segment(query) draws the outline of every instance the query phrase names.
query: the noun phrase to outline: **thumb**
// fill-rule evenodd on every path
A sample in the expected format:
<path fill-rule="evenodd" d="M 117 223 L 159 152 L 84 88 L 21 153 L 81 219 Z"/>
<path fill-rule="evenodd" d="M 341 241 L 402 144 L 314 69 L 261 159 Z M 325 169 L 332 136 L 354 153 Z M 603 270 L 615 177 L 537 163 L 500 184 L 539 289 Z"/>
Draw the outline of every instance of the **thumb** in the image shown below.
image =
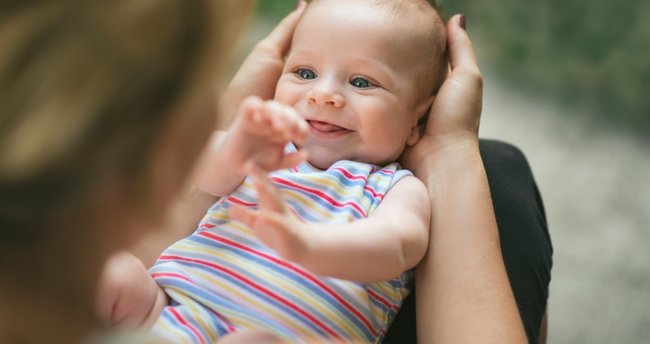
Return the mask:
<path fill-rule="evenodd" d="M 284 56 L 290 47 L 294 31 L 307 5 L 306 0 L 300 0 L 297 7 L 280 22 L 265 39 L 264 38 L 260 43 L 264 46 L 276 48 L 280 56 Z"/>

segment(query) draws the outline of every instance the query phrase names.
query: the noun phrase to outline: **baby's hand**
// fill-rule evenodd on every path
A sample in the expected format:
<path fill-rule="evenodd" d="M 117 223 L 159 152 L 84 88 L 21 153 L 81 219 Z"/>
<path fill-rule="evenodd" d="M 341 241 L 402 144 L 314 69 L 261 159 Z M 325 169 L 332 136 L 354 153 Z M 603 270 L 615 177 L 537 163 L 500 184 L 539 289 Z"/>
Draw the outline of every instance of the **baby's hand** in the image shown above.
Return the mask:
<path fill-rule="evenodd" d="M 292 167 L 305 160 L 305 153 L 301 151 L 286 154 L 283 149 L 290 141 L 300 145 L 304 142 L 308 134 L 308 126 L 305 120 L 292 108 L 272 100 L 264 101 L 257 97 L 249 97 L 243 103 L 240 109 L 238 117 L 229 131 L 228 143 L 231 163 L 243 170 L 252 163 L 268 171 Z"/>
<path fill-rule="evenodd" d="M 232 218 L 255 230 L 258 237 L 264 244 L 272 248 L 282 257 L 291 261 L 300 263 L 307 253 L 307 248 L 309 225 L 300 221 L 285 205 L 277 189 L 271 182 L 265 172 L 256 166 L 251 166 L 250 173 L 254 185 L 258 193 L 258 210 L 253 210 L 244 206 L 232 205 L 228 212 Z"/>

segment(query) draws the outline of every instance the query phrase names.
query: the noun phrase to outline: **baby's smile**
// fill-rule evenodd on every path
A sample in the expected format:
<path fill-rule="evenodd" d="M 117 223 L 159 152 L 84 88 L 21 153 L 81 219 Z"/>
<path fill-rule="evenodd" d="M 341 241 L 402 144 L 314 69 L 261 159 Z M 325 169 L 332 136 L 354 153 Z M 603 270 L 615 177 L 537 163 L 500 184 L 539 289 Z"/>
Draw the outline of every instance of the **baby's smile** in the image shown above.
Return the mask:
<path fill-rule="evenodd" d="M 313 136 L 323 139 L 332 139 L 337 138 L 351 132 L 351 130 L 342 127 L 331 123 L 321 121 L 313 120 L 307 120 L 310 127 L 310 131 Z"/>

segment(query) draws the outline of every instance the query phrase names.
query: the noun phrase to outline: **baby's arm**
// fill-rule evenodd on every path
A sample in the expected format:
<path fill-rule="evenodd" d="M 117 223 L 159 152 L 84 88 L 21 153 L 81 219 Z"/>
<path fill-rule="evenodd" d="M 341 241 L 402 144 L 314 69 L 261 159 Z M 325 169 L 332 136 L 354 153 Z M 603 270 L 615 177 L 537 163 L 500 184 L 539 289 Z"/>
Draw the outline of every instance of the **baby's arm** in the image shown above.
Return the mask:
<path fill-rule="evenodd" d="M 227 132 L 218 132 L 213 135 L 201 159 L 196 171 L 196 180 L 200 189 L 213 195 L 220 196 L 230 193 L 241 183 L 247 172 L 246 165 L 252 162 L 268 170 L 273 170 L 292 167 L 304 160 L 304 152 L 299 152 L 287 154 L 283 150 L 290 141 L 300 145 L 306 138 L 308 133 L 308 127 L 306 123 L 293 108 L 286 106 L 274 101 L 264 101 L 257 97 L 248 97 L 242 104 L 237 117 Z"/>
<path fill-rule="evenodd" d="M 106 262 L 99 281 L 96 307 L 100 319 L 105 325 L 126 328 L 147 327 L 152 326 L 166 304 L 166 297 L 163 291 L 155 282 L 142 262 L 136 256 L 124 251 L 113 254 Z"/>
<path fill-rule="evenodd" d="M 300 264 L 314 273 L 344 279 L 366 282 L 380 281 L 397 277 L 403 272 L 415 266 L 425 254 L 427 248 L 430 217 L 430 202 L 427 191 L 423 183 L 414 177 L 405 177 L 390 189 L 382 202 L 368 218 L 346 224 L 307 224 L 298 220 L 284 204 L 274 187 L 262 171 L 254 169 L 253 180 L 259 195 L 259 212 L 241 207 L 231 207 L 231 216 L 256 230 L 259 238 L 285 258 Z"/>

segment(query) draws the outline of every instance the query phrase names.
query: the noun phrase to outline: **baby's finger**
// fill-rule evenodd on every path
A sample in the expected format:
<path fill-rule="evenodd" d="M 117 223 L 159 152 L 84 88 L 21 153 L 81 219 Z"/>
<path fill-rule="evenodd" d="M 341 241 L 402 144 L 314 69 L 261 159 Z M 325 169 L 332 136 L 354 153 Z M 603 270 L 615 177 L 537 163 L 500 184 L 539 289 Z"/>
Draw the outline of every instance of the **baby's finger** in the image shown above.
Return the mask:
<path fill-rule="evenodd" d="M 256 96 L 249 96 L 243 100 L 240 106 L 240 115 L 243 120 L 247 121 L 256 120 L 261 109 L 264 103 L 262 99 Z"/>
<path fill-rule="evenodd" d="M 290 108 L 289 110 L 285 111 L 283 115 L 284 127 L 282 130 L 284 137 L 287 141 L 291 141 L 300 145 L 307 139 L 309 132 L 309 127 L 306 121 L 301 117 L 298 114 L 294 109 Z"/>
<path fill-rule="evenodd" d="M 307 124 L 293 108 L 273 101 L 268 101 L 264 107 L 264 113 L 270 119 L 270 124 L 275 131 L 281 134 L 283 139 L 289 141 L 298 141 L 302 142 L 307 136 L 308 132 L 308 128 Z"/>
<path fill-rule="evenodd" d="M 254 228 L 256 223 L 259 212 L 244 206 L 238 205 L 232 205 L 228 210 L 229 216 L 236 221 L 240 222 L 246 226 L 250 228 Z"/>
<path fill-rule="evenodd" d="M 267 103 L 266 109 L 270 114 L 272 124 L 274 129 L 276 130 L 285 132 L 289 130 L 293 123 L 294 119 L 297 115 L 293 109 L 287 106 L 281 104 L 277 102 L 272 101 Z"/>
<path fill-rule="evenodd" d="M 280 212 L 284 212 L 284 204 L 282 198 L 281 198 L 277 189 L 269 179 L 267 173 L 257 166 L 252 164 L 249 169 L 253 184 L 258 194 L 258 205 L 261 210 L 266 210 Z"/>
<path fill-rule="evenodd" d="M 285 155 L 280 163 L 277 167 L 277 170 L 290 168 L 296 166 L 306 160 L 307 156 L 307 154 L 304 150 L 300 150 L 300 151 L 289 153 Z"/>
<path fill-rule="evenodd" d="M 299 116 L 296 119 L 292 128 L 291 139 L 293 142 L 299 145 L 303 144 L 307 138 L 309 134 L 309 126 L 305 119 Z"/>

